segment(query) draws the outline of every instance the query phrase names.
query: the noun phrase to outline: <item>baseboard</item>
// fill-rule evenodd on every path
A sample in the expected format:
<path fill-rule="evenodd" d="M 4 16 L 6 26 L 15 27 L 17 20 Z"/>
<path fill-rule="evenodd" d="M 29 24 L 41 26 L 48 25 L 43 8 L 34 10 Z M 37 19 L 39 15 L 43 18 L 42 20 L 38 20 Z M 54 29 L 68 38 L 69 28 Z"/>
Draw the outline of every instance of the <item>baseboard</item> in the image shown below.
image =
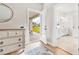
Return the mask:
<path fill-rule="evenodd" d="M 50 42 L 48 42 L 46 43 L 53 47 L 56 47 L 56 45 Z"/>
<path fill-rule="evenodd" d="M 39 40 L 45 44 L 47 44 L 47 42 L 43 40 Z"/>

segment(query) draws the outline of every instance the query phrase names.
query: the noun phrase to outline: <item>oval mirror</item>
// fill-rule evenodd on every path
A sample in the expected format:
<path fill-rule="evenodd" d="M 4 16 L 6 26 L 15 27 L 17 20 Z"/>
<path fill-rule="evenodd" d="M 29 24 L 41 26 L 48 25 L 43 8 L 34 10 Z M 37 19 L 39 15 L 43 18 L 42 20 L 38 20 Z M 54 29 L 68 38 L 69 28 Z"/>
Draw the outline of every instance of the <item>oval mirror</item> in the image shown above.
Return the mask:
<path fill-rule="evenodd" d="M 9 19 L 10 21 L 13 16 L 13 12 L 12 9 L 8 6 L 2 3 L 0 3 L 0 23 L 9 21 Z"/>

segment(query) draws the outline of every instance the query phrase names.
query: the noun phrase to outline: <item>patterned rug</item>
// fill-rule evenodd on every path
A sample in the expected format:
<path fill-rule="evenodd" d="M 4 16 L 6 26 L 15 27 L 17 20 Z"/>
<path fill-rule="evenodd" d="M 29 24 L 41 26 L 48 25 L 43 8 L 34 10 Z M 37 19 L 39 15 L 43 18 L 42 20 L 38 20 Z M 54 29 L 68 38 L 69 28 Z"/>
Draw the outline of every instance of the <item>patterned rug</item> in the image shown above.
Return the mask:
<path fill-rule="evenodd" d="M 53 55 L 53 53 L 51 52 L 46 48 L 42 46 L 38 46 L 38 47 L 31 49 L 23 53 L 26 55 Z"/>

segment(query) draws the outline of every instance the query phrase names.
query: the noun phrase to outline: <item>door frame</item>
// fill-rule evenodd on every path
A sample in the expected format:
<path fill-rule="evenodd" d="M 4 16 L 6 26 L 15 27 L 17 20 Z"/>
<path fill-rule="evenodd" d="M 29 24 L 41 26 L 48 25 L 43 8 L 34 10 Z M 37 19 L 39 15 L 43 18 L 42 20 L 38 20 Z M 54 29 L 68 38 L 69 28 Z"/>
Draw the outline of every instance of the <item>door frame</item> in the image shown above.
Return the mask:
<path fill-rule="evenodd" d="M 29 23 L 30 25 L 29 20 L 29 12 L 32 11 L 38 13 L 39 13 L 40 17 L 41 15 L 41 11 L 36 10 L 31 8 L 27 8 L 27 17 L 28 23 L 27 21 L 28 25 L 28 29 L 27 27 L 28 33 L 28 37 L 29 35 L 28 40 L 30 44 L 30 33 L 29 26 L 30 28 Z M 41 35 L 42 31 L 41 32 L 42 27 L 40 27 L 40 39 L 41 39 Z M 42 22 L 42 19 L 39 20 Z M 40 22 L 40 26 L 42 25 Z"/>

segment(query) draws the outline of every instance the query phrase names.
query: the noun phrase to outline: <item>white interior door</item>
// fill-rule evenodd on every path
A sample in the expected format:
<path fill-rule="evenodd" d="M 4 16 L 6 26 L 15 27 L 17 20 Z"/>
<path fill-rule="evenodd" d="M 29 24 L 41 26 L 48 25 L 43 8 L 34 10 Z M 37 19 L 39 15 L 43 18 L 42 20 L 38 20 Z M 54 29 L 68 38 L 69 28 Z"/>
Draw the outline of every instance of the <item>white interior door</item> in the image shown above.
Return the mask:
<path fill-rule="evenodd" d="M 46 35 L 46 10 L 44 10 L 41 14 L 41 41 L 45 43 L 46 44 L 47 44 Z"/>

